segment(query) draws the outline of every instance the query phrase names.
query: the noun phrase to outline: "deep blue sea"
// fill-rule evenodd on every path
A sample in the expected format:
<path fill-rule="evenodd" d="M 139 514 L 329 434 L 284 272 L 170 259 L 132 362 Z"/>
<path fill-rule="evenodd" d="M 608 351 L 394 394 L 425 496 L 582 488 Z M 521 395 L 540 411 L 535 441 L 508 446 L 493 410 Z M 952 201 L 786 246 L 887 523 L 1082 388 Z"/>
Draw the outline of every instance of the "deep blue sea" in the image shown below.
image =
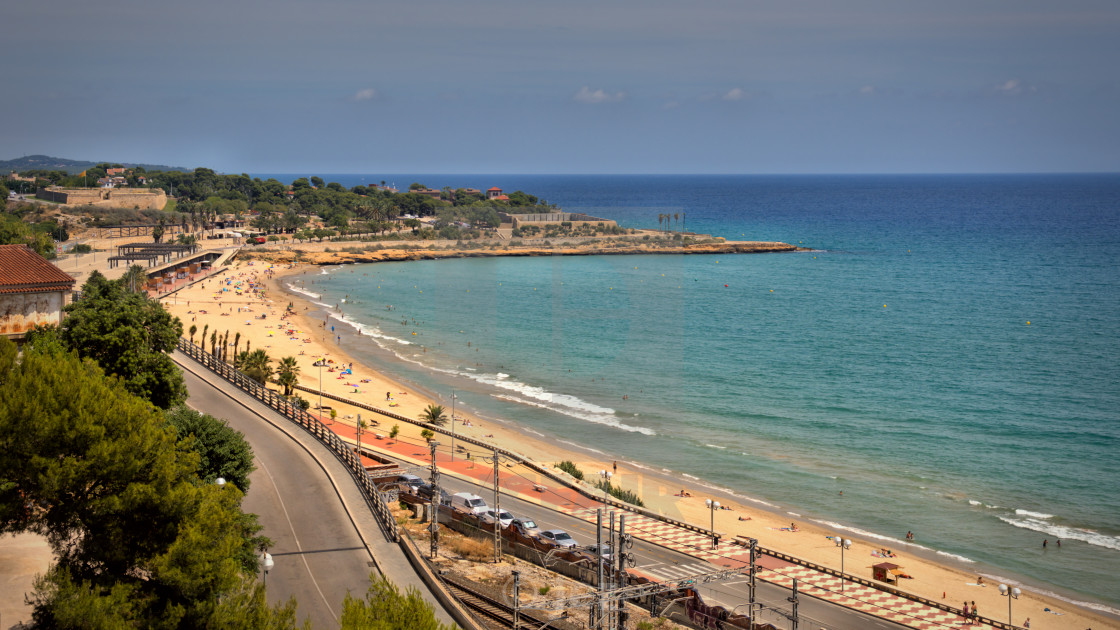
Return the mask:
<path fill-rule="evenodd" d="M 356 352 L 401 378 L 445 395 L 457 389 L 459 404 L 485 416 L 506 419 L 551 438 L 703 481 L 825 525 L 897 543 L 912 530 L 923 553 L 971 570 L 1114 610 L 1120 604 L 1120 175 L 942 176 L 592 176 L 324 175 L 346 186 L 377 181 L 526 191 L 571 210 L 614 219 L 626 227 L 658 228 L 658 214 L 681 215 L 672 226 L 734 239 L 785 241 L 814 249 L 794 254 L 503 258 L 387 263 L 338 269 L 303 280 L 327 304 L 344 303 L 346 317 L 372 334 Z"/>

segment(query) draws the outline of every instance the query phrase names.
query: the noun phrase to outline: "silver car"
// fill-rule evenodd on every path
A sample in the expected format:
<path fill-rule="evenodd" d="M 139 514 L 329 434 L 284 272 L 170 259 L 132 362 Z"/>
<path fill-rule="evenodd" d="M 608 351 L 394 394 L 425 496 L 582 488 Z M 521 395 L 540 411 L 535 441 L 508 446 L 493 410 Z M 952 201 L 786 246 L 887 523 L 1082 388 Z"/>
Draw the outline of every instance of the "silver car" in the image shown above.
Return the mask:
<path fill-rule="evenodd" d="M 540 530 L 536 523 L 531 519 L 527 518 L 515 518 L 510 523 L 509 527 L 515 530 L 525 537 L 536 537 L 540 532 Z"/>
<path fill-rule="evenodd" d="M 490 524 L 494 523 L 496 517 L 502 528 L 507 528 L 514 519 L 514 516 L 506 510 L 501 510 L 499 514 L 495 517 L 495 509 L 488 509 L 480 514 L 479 515 L 480 520 L 485 523 Z"/>
<path fill-rule="evenodd" d="M 563 548 L 573 548 L 577 546 L 575 539 L 570 536 L 567 532 L 559 529 L 542 530 L 538 536 L 538 540 Z"/>

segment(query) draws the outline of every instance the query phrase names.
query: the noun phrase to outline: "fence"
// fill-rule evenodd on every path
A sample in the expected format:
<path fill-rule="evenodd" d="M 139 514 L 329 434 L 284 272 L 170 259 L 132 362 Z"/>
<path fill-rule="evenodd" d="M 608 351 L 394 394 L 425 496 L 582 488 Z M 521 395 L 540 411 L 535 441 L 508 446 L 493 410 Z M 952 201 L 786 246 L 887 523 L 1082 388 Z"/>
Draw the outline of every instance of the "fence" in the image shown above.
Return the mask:
<path fill-rule="evenodd" d="M 303 428 L 331 451 L 347 468 L 357 481 L 358 485 L 375 515 L 383 533 L 390 542 L 399 542 L 398 526 L 388 506 L 387 497 L 376 487 L 374 478 L 366 471 L 359 456 L 351 445 L 343 441 L 319 420 L 274 391 L 261 385 L 238 371 L 231 365 L 218 359 L 200 347 L 185 339 L 179 338 L 178 350 L 219 376 Z"/>

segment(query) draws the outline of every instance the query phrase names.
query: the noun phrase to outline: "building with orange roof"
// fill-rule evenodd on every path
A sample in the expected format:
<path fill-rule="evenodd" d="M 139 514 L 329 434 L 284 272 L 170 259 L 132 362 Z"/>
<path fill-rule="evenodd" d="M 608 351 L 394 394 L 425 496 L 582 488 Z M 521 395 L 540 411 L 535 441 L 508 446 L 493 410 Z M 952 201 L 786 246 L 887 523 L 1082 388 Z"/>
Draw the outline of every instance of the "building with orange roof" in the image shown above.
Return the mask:
<path fill-rule="evenodd" d="M 38 326 L 59 324 L 62 318 L 62 309 L 71 302 L 75 279 L 25 245 L 15 244 L 11 245 L 0 245 L 0 334 L 15 341 L 21 341 L 28 330 Z"/>

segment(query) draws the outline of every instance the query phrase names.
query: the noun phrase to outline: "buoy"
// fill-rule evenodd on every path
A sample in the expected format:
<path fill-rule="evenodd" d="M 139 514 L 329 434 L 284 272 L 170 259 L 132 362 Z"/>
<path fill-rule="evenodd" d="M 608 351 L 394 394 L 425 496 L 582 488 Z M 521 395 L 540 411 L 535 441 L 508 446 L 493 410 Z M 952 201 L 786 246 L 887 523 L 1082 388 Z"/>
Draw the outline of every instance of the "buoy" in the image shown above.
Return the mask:
<path fill-rule="evenodd" d="M 1032 323 L 1029 320 L 1025 323 L 1029 326 Z"/>
<path fill-rule="evenodd" d="M 727 287 L 730 285 L 726 284 L 723 286 Z"/>
<path fill-rule="evenodd" d="M 772 294 L 774 292 L 772 288 L 770 291 Z"/>
<path fill-rule="evenodd" d="M 886 308 L 887 306 L 888 305 L 884 304 L 883 307 Z"/>

